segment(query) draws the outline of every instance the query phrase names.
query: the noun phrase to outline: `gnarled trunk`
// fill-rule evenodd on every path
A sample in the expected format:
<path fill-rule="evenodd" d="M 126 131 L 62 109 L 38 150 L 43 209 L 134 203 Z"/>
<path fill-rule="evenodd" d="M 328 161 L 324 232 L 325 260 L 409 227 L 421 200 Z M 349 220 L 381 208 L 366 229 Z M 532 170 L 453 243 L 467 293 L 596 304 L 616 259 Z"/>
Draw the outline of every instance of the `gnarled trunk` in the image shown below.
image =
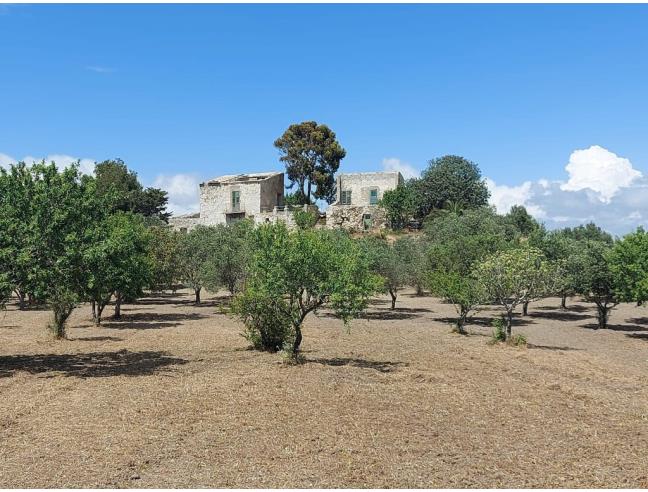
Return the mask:
<path fill-rule="evenodd" d="M 389 292 L 389 293 L 391 297 L 391 309 L 394 311 L 397 298 L 397 296 L 396 292 L 392 289 L 390 287 Z"/>
<path fill-rule="evenodd" d="M 74 307 L 67 305 L 57 305 L 53 306 L 53 314 L 52 321 L 49 326 L 55 338 L 62 339 L 66 337 L 66 323 Z"/>
<path fill-rule="evenodd" d="M 15 291 L 18 298 L 19 304 L 19 310 L 25 310 L 26 305 L 25 304 L 26 293 L 20 289 L 16 289 Z"/>
<path fill-rule="evenodd" d="M 567 298 L 567 294 L 563 294 L 561 298 L 561 309 L 565 310 L 567 309 L 566 302 Z"/>
<path fill-rule="evenodd" d="M 512 333 L 512 312 L 508 311 L 505 318 L 506 325 L 505 330 L 505 336 L 506 340 L 510 340 Z"/>
<path fill-rule="evenodd" d="M 194 289 L 195 293 L 195 304 L 200 304 L 201 300 L 200 292 L 201 294 L 201 288 L 197 288 L 199 289 Z"/>
<path fill-rule="evenodd" d="M 528 314 L 528 309 L 529 301 L 527 301 L 523 303 L 522 310 L 522 314 L 523 316 L 527 316 Z"/>
<path fill-rule="evenodd" d="M 610 308 L 605 304 L 597 303 L 597 329 L 606 329 L 608 325 L 609 314 Z"/>
<path fill-rule="evenodd" d="M 121 313 L 122 295 L 120 292 L 116 292 L 115 295 L 115 302 L 114 319 L 120 319 L 121 317 Z"/>

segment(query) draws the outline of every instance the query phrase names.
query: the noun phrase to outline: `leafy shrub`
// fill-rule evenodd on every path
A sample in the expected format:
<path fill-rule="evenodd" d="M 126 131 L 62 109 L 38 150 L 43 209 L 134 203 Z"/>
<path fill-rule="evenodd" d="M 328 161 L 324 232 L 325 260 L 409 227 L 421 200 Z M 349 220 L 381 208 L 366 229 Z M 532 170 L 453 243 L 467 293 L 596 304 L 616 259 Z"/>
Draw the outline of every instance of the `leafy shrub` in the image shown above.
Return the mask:
<path fill-rule="evenodd" d="M 506 326 L 506 322 L 503 317 L 499 317 L 492 320 L 491 325 L 493 326 L 493 330 L 491 338 L 491 343 L 505 342 L 506 338 L 506 332 L 505 330 Z"/>
<path fill-rule="evenodd" d="M 527 346 L 527 338 L 525 335 L 521 334 L 514 334 L 509 340 L 509 344 L 513 345 L 514 346 Z"/>
<path fill-rule="evenodd" d="M 317 223 L 319 218 L 317 214 L 313 211 L 301 210 L 295 210 L 293 213 L 295 223 L 299 229 L 303 230 L 310 229 L 314 228 Z"/>
<path fill-rule="evenodd" d="M 255 349 L 275 352 L 281 350 L 287 344 L 291 344 L 294 337 L 294 333 L 288 311 L 288 307 L 283 299 L 276 297 L 271 297 L 253 289 L 248 289 L 235 297 L 231 307 L 232 313 L 241 319 L 245 326 L 244 330 L 241 335 L 250 342 Z"/>

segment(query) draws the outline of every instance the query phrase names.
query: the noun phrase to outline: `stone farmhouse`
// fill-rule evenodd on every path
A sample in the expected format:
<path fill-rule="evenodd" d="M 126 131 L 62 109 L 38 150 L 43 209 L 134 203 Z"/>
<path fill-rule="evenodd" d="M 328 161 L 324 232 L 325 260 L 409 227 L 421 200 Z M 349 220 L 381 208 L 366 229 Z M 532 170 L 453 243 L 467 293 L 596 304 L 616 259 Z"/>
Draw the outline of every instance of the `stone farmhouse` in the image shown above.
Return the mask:
<path fill-rule="evenodd" d="M 198 225 L 209 225 L 226 224 L 245 218 L 252 218 L 256 224 L 281 221 L 290 227 L 294 226 L 293 212 L 297 209 L 311 210 L 319 213 L 317 206 L 289 207 L 284 205 L 284 174 L 280 172 L 257 173 L 220 176 L 200 184 L 200 209 L 198 213 L 173 217 L 168 221 L 174 229 L 185 232 Z M 337 193 L 336 200 L 326 211 L 326 220 L 321 222 L 331 228 L 338 227 L 350 230 L 359 231 L 385 227 L 386 223 L 384 213 L 377 205 L 384 192 L 394 188 L 404 180 L 399 172 L 374 172 L 372 173 L 343 173 L 337 176 Z"/>

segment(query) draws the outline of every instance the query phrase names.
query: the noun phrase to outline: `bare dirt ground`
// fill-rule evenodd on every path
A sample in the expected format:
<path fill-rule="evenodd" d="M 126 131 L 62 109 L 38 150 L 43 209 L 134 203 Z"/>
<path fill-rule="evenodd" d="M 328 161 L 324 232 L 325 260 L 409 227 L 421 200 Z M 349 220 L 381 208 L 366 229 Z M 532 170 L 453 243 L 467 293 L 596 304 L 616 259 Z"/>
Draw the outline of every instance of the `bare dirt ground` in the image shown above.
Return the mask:
<path fill-rule="evenodd" d="M 281 365 L 279 355 L 246 350 L 247 342 L 238 335 L 242 327 L 223 313 L 224 298 L 211 297 L 197 308 L 188 293 L 174 297 L 151 297 L 125 307 L 123 321 L 106 320 L 101 329 L 91 325 L 88 305 L 74 311 L 67 341 L 53 342 L 45 328 L 50 313 L 43 311 L 20 312 L 12 305 L 0 317 L 0 487 L 626 487 L 648 487 L 648 310 L 624 304 L 613 311 L 610 330 L 594 330 L 593 307 L 572 300 L 569 311 L 559 311 L 556 298 L 531 305 L 528 318 L 518 318 L 514 331 L 528 335 L 530 348 L 487 345 L 491 310 L 479 313 L 466 337 L 450 333 L 448 319 L 454 308 L 432 298 L 404 294 L 392 313 L 385 298 L 374 302 L 364 319 L 354 321 L 348 334 L 341 322 L 324 311 L 308 319 L 304 333 L 305 365 Z"/>

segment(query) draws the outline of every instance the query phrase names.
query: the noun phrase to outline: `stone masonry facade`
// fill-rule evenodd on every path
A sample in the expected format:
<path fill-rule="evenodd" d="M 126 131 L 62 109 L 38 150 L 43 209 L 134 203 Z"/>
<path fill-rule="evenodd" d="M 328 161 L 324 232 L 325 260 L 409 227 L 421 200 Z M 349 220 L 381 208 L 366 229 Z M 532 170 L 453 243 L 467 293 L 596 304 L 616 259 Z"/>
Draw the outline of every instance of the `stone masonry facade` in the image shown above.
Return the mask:
<path fill-rule="evenodd" d="M 284 174 L 280 172 L 259 173 L 221 176 L 200 184 L 200 212 L 170 218 L 170 225 L 175 229 L 185 232 L 199 225 L 209 225 L 226 224 L 245 218 L 251 218 L 257 224 L 269 222 L 285 222 L 290 228 L 295 226 L 293 211 L 297 208 L 319 213 L 317 206 L 289 207 L 284 206 Z M 360 231 L 386 227 L 385 213 L 377 204 L 385 191 L 395 188 L 403 179 L 399 172 L 375 172 L 373 173 L 354 173 L 340 174 L 337 178 L 337 192 L 336 201 L 326 210 L 326 227 Z"/>

